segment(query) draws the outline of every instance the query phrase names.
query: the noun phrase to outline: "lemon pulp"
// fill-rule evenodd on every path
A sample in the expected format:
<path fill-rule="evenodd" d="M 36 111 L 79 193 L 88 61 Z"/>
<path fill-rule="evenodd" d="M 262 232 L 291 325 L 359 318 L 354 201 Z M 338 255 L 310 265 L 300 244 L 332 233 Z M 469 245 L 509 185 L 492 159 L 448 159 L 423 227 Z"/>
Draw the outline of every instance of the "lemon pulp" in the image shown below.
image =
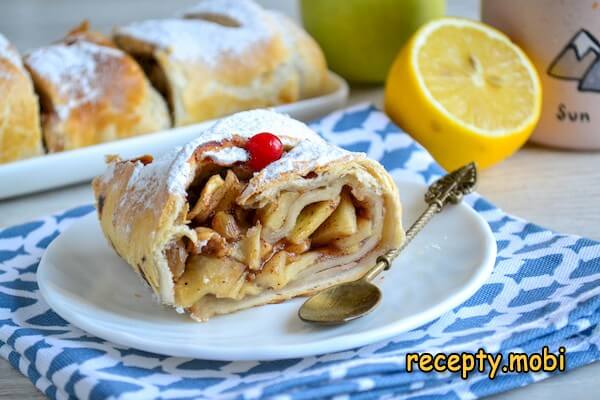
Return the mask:
<path fill-rule="evenodd" d="M 417 58 L 418 67 L 425 86 L 431 96 L 450 114 L 464 123 L 490 133 L 503 133 L 526 124 L 534 113 L 536 92 L 535 82 L 531 78 L 531 71 L 523 61 L 519 54 L 514 51 L 514 47 L 482 31 L 458 26 L 449 25 L 431 32 L 425 45 L 418 49 Z"/>
<path fill-rule="evenodd" d="M 445 169 L 452 170 L 474 160 L 483 169 L 506 158 L 523 145 L 532 132 L 539 118 L 541 109 L 541 88 L 537 72 L 525 54 L 503 34 L 484 24 L 463 19 L 447 17 L 430 22 L 417 31 L 398 55 L 388 75 L 385 92 L 385 110 L 394 121 L 424 146 Z"/>

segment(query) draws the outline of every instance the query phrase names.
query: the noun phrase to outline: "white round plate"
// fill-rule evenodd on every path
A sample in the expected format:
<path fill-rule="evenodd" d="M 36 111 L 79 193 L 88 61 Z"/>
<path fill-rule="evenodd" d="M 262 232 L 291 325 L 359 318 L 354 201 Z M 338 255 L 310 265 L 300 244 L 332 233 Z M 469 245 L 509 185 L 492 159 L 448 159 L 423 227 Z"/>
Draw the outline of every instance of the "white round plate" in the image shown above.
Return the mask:
<path fill-rule="evenodd" d="M 116 255 L 103 236 L 96 215 L 92 214 L 77 222 L 53 241 L 42 258 L 37 274 L 40 290 L 47 303 L 64 319 L 94 335 L 121 345 L 166 355 L 218 360 L 267 360 L 299 357 L 345 350 L 387 339 L 428 322 L 465 301 L 481 286 L 491 273 L 496 255 L 496 244 L 488 224 L 466 204 L 449 207 L 431 221 L 378 282 L 384 294 L 381 304 L 370 315 L 345 325 L 334 327 L 315 327 L 302 322 L 297 316 L 297 310 L 305 299 L 299 298 L 280 304 L 262 306 L 223 316 L 215 317 L 206 323 L 198 323 L 170 308 L 160 306 L 132 270 Z M 403 223 L 406 228 L 424 210 L 423 194 L 427 188 L 422 184 L 403 181 L 397 182 L 404 207 Z"/>

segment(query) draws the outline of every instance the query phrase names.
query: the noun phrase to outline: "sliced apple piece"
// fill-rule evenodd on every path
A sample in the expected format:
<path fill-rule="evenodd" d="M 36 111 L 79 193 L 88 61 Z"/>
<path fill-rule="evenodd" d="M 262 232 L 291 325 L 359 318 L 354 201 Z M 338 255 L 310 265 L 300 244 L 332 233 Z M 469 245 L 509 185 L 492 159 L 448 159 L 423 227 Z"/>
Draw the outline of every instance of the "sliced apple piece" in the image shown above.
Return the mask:
<path fill-rule="evenodd" d="M 258 272 L 254 281 L 259 286 L 264 288 L 277 289 L 283 288 L 301 272 L 316 261 L 321 254 L 317 252 L 311 252 L 296 256 L 291 256 L 284 251 L 280 251 L 273 256 L 264 266 L 262 270 Z"/>
<path fill-rule="evenodd" d="M 240 235 L 240 229 L 234 217 L 230 214 L 223 211 L 217 211 L 215 215 L 212 220 L 212 228 L 218 233 L 225 238 L 229 240 L 237 240 Z"/>
<path fill-rule="evenodd" d="M 245 255 L 243 251 L 243 240 L 239 240 L 241 241 L 235 242 L 232 245 L 232 249 L 230 255 L 232 257 L 239 262 L 245 263 Z"/>
<path fill-rule="evenodd" d="M 261 265 L 261 242 L 260 238 L 262 225 L 258 224 L 247 231 L 245 239 L 244 238 L 243 248 L 246 263 L 249 269 L 254 270 L 260 269 Z"/>
<path fill-rule="evenodd" d="M 243 185 L 233 171 L 228 170 L 225 178 L 224 183 L 225 188 L 223 197 L 215 209 L 218 213 L 218 211 L 229 211 L 233 209 L 235 205 L 237 198 L 243 189 Z"/>
<path fill-rule="evenodd" d="M 281 227 L 285 221 L 289 209 L 293 203 L 301 194 L 297 192 L 282 192 L 275 202 L 269 204 L 258 211 L 258 215 L 263 225 L 266 229 L 275 230 L 281 228 Z"/>
<path fill-rule="evenodd" d="M 311 237 L 312 244 L 317 246 L 327 244 L 336 239 L 352 235 L 357 232 L 357 220 L 356 211 L 349 193 L 343 191 L 339 205 L 335 210 L 315 232 Z"/>
<path fill-rule="evenodd" d="M 275 254 L 266 262 L 261 271 L 257 272 L 254 283 L 260 287 L 265 288 L 272 288 L 277 289 L 283 287 L 287 282 L 285 272 L 285 268 L 287 257 L 287 253 L 284 251 L 280 251 Z"/>
<path fill-rule="evenodd" d="M 188 219 L 201 223 L 205 221 L 215 210 L 217 206 L 223 198 L 226 189 L 224 180 L 217 174 L 209 178 L 201 192 L 199 199 L 188 215 Z"/>
<path fill-rule="evenodd" d="M 307 239 L 299 243 L 290 243 L 286 244 L 285 249 L 287 252 L 293 254 L 298 255 L 306 252 L 310 249 L 311 243 L 310 239 Z"/>
<path fill-rule="evenodd" d="M 331 242 L 334 246 L 347 252 L 348 252 L 355 246 L 372 235 L 372 221 L 367 218 L 357 217 L 357 229 L 355 234 L 339 239 L 335 240 Z"/>
<path fill-rule="evenodd" d="M 313 203 L 309 205 L 302 210 L 297 219 L 294 227 L 288 238 L 290 242 L 298 244 L 309 238 L 319 227 L 334 211 L 337 205 L 338 201 L 330 200 Z"/>
<path fill-rule="evenodd" d="M 246 264 L 250 270 L 259 270 L 262 263 L 262 256 L 265 252 L 263 241 L 260 240 L 262 226 L 259 224 L 247 230 L 247 232 L 243 239 L 233 244 L 233 247 L 231 255 L 238 261 Z"/>
<path fill-rule="evenodd" d="M 237 298 L 244 281 L 246 267 L 244 265 L 227 257 L 223 258 L 201 255 L 196 255 L 189 258 L 187 264 L 185 271 L 175 285 L 175 300 L 177 305 L 183 307 L 190 307 L 204 296 L 208 294 L 212 294 L 219 298 Z"/>
<path fill-rule="evenodd" d="M 261 260 L 263 260 L 272 252 L 273 248 L 273 246 L 269 243 L 261 239 L 260 248 L 260 254 Z"/>

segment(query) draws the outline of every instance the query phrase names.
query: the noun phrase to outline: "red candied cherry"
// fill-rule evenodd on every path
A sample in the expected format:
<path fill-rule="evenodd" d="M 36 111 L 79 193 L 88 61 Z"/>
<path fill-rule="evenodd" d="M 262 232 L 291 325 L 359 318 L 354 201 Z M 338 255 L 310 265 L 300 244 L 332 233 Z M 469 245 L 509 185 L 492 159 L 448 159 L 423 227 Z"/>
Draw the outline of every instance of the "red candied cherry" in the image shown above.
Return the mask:
<path fill-rule="evenodd" d="M 248 164 L 253 171 L 259 171 L 271 163 L 281 158 L 283 151 L 283 145 L 280 139 L 274 134 L 266 132 L 262 132 L 251 137 L 247 142 L 245 147 L 249 154 L 250 158 Z"/>

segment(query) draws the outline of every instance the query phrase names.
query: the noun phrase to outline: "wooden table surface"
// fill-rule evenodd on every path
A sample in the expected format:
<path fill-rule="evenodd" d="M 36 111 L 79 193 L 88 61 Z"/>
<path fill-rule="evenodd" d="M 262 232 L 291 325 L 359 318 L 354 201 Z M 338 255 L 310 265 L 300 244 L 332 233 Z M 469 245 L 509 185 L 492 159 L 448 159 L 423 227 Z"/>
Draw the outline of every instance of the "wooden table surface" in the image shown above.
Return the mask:
<path fill-rule="evenodd" d="M 481 173 L 478 191 L 506 211 L 558 231 L 577 234 L 600 240 L 600 152 L 578 153 L 546 148 L 528 144 L 510 159 Z M 65 0 L 49 2 L 45 0 L 2 0 L 0 7 L 0 30 L 11 29 L 16 43 L 22 48 L 28 48 L 56 37 L 68 26 L 86 15 L 91 15 L 105 27 L 135 18 L 143 18 L 141 14 L 160 15 L 176 6 L 189 5 L 190 1 L 161 2 L 157 0 L 144 2 L 144 9 L 139 9 L 139 2 L 131 1 L 129 8 L 123 9 L 121 0 L 108 0 L 101 2 L 102 7 L 94 6 L 91 0 L 77 2 Z M 0 227 L 27 221 L 33 218 L 77 205 L 93 202 L 89 184 L 83 184 L 0 202 Z M 529 400 L 555 398 L 597 399 L 600 392 L 600 362 L 500 396 L 504 399 L 525 399 Z M 44 398 L 29 381 L 2 359 L 0 363 L 0 399 L 17 399 Z M 350 103 L 369 101 L 381 104 L 382 88 L 353 88 Z M 477 13 L 475 0 L 449 0 L 449 10 L 458 10 L 453 14 L 473 16 Z M 30 29 L 22 22 L 33 14 L 41 16 L 38 20 L 39 29 Z M 297 12 L 292 0 L 283 3 L 283 8 L 293 15 Z M 281 2 L 264 0 L 269 3 L 281 6 Z M 49 14 L 54 22 L 43 18 Z"/>

